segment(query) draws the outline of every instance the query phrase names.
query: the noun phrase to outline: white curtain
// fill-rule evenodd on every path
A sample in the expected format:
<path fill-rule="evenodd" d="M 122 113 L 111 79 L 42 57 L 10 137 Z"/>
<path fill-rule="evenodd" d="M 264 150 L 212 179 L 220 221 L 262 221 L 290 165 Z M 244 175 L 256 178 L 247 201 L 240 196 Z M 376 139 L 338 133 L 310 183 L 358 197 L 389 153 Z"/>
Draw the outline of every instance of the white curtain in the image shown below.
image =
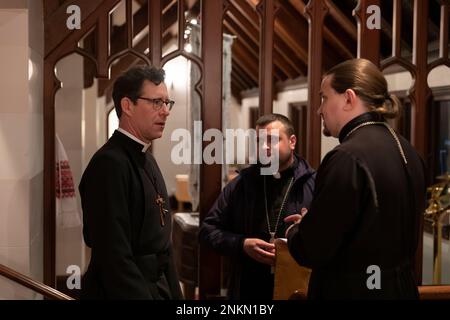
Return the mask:
<path fill-rule="evenodd" d="M 67 228 L 76 227 L 81 225 L 81 220 L 77 205 L 75 187 L 72 173 L 70 167 L 68 158 L 64 147 L 58 135 L 55 138 L 56 173 L 56 223 L 63 228 Z"/>

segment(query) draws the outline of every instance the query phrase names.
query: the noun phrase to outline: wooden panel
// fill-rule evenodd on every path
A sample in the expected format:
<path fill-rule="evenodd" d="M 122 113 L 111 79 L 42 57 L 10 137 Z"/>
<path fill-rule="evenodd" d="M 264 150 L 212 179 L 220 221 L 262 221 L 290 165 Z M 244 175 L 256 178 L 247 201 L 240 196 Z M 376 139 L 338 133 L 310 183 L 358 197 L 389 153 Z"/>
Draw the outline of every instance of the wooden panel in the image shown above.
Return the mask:
<path fill-rule="evenodd" d="M 221 118 L 222 92 L 222 36 L 222 32 L 223 10 L 223 0 L 216 0 L 214 1 L 203 1 L 202 6 L 202 54 L 204 65 L 204 70 L 208 70 L 203 75 L 203 89 L 204 95 L 202 112 L 203 130 L 214 128 L 221 130 L 222 116 Z M 221 261 L 218 255 L 205 245 L 200 244 L 199 253 L 199 295 L 200 299 L 212 298 L 217 297 L 220 293 L 220 275 Z M 217 164 L 209 165 L 201 164 L 200 187 L 200 194 L 201 194 L 199 207 L 200 213 L 200 221 L 202 221 L 221 192 L 221 165 Z"/>

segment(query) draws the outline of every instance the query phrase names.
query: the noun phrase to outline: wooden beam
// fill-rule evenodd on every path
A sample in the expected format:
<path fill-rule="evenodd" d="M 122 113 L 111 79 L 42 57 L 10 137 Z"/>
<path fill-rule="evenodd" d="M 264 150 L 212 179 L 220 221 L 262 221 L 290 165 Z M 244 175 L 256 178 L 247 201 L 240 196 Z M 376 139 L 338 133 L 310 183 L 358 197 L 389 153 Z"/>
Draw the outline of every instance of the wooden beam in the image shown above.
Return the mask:
<path fill-rule="evenodd" d="M 257 86 L 257 82 L 253 81 L 249 75 L 242 69 L 239 63 L 240 63 L 239 61 L 235 61 L 235 59 L 234 57 L 232 58 L 233 62 L 232 70 L 236 70 L 240 75 L 243 80 L 244 80 L 247 85 L 248 83 L 248 88 L 256 88 Z"/>
<path fill-rule="evenodd" d="M 237 37 L 242 39 L 242 43 L 255 60 L 259 60 L 258 51 L 259 45 L 257 41 L 256 44 L 246 31 L 242 30 L 239 26 L 235 21 L 235 17 L 231 17 L 227 14 L 224 20 L 224 26 L 226 31 L 237 36 Z M 277 78 L 290 77 L 295 78 L 300 72 L 295 70 L 279 55 L 276 50 L 274 53 L 274 62 L 277 68 Z"/>
<path fill-rule="evenodd" d="M 233 96 L 239 101 L 241 101 L 241 97 L 240 92 L 243 90 L 239 87 L 235 85 L 237 84 L 234 83 L 231 83 L 231 92 L 232 96 Z"/>
<path fill-rule="evenodd" d="M 275 38 L 274 46 L 275 48 L 274 57 L 277 62 L 281 57 L 289 63 L 289 66 L 293 67 L 296 72 L 295 78 L 299 76 L 307 74 L 307 67 L 306 62 L 300 59 L 300 58 L 293 49 L 294 48 L 289 47 L 276 32 L 274 36 Z"/>
<path fill-rule="evenodd" d="M 357 27 L 353 24 L 351 20 L 347 18 L 339 8 L 335 5 L 333 1 L 327 0 L 325 0 L 327 5 L 330 16 L 343 28 L 352 39 L 352 40 L 356 41 L 357 39 Z M 289 0 L 292 1 L 294 0 Z"/>
<path fill-rule="evenodd" d="M 229 0 L 230 4 L 230 10 L 234 8 L 234 9 L 238 10 L 244 19 L 241 18 L 241 20 L 245 20 L 249 22 L 254 29 L 259 30 L 259 27 L 258 16 L 256 12 L 256 5 L 250 5 L 249 7 L 245 1 L 239 0 Z"/>
<path fill-rule="evenodd" d="M 233 57 L 236 57 L 236 61 L 237 61 L 241 62 L 239 64 L 242 69 L 246 72 L 248 76 L 250 76 L 252 80 L 258 83 L 258 69 L 257 60 L 249 59 L 247 55 L 246 56 L 245 48 L 243 48 L 243 45 L 239 39 L 238 37 L 234 42 L 232 47 L 232 51 Z"/>
<path fill-rule="evenodd" d="M 243 31 L 235 22 L 234 19 L 227 14 L 223 22 L 224 24 L 224 31 L 234 35 L 238 38 L 241 39 L 245 47 L 252 56 L 253 58 L 257 59 L 258 57 L 258 52 L 259 44 L 254 42 L 248 35 L 247 32 Z"/>
<path fill-rule="evenodd" d="M 221 130 L 222 126 L 222 52 L 223 0 L 202 1 L 202 39 L 203 77 L 202 88 L 203 86 L 203 106 L 202 111 L 203 130 L 214 128 Z M 221 258 L 207 246 L 201 243 L 199 244 L 199 298 L 202 300 L 216 297 L 220 295 L 221 283 L 221 278 L 220 274 L 221 266 Z M 200 223 L 204 219 L 208 212 L 219 195 L 221 191 L 221 165 L 217 164 L 207 165 L 202 163 L 200 173 L 200 194 L 201 194 L 199 207 L 200 215 Z"/>
<path fill-rule="evenodd" d="M 258 17 L 256 12 L 252 6 L 244 1 L 231 0 L 230 3 L 229 16 L 243 32 L 245 32 L 256 46 L 259 46 L 258 32 L 259 33 Z M 301 74 L 306 74 L 307 70 L 306 65 L 306 61 L 301 60 L 297 53 L 292 48 L 285 44 L 281 37 L 275 31 L 274 40 L 274 60 L 276 63 L 280 60 L 280 64 L 276 64 L 282 70 L 286 69 L 288 64 L 296 72 L 296 77 Z M 289 76 L 288 70 L 282 71 Z"/>
<path fill-rule="evenodd" d="M 306 33 L 301 32 L 301 30 L 307 31 L 307 24 L 305 24 L 302 29 L 301 23 L 292 19 L 286 17 L 281 10 L 279 18 L 275 20 L 274 27 L 275 25 L 275 31 L 292 50 L 299 56 L 301 60 L 306 62 L 308 59 L 308 55 L 307 48 L 300 45 L 303 43 L 307 43 Z M 298 32 L 293 32 L 294 29 Z"/>
<path fill-rule="evenodd" d="M 234 73 L 232 70 L 231 75 L 231 84 L 235 86 L 235 87 L 239 89 L 239 92 L 245 89 L 247 89 L 246 85 L 242 80 L 239 75 L 238 72 L 234 71 Z"/>
<path fill-rule="evenodd" d="M 306 30 L 308 30 L 308 26 L 307 22 L 303 19 L 296 19 L 281 6 L 278 17 L 275 22 L 275 27 L 276 33 L 280 35 L 280 36 L 287 45 L 293 49 L 296 53 L 303 61 L 307 61 L 308 57 L 307 46 L 304 47 L 300 44 L 306 44 L 308 41 Z"/>
<path fill-rule="evenodd" d="M 341 54 L 344 59 L 349 59 L 354 58 L 354 54 L 345 43 L 341 39 L 336 36 L 334 31 L 329 29 L 325 24 L 323 32 L 325 40 L 329 43 L 331 47 Z M 295 9 L 296 12 L 303 17 L 305 17 L 305 4 L 301 1 L 289 0 L 289 2 L 284 4 L 284 10 L 287 16 L 291 16 L 290 20 L 301 20 L 292 16 L 295 15 L 291 9 Z M 338 23 L 345 31 L 353 33 L 355 34 L 348 34 L 350 38 L 356 40 L 356 26 L 352 25 L 354 29 L 347 27 L 343 26 L 349 22 L 347 18 L 339 9 L 335 7 L 334 12 Z"/>

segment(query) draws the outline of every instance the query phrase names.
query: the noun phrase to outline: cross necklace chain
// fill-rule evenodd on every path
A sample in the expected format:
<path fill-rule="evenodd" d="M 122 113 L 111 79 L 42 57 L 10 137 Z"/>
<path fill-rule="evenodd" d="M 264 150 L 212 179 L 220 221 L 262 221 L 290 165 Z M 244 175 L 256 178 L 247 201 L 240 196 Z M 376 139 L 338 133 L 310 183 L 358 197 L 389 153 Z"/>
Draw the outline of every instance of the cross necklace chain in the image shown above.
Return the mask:
<path fill-rule="evenodd" d="M 266 180 L 266 176 L 264 176 L 264 192 L 265 208 L 267 223 L 268 231 L 270 235 L 270 241 L 268 242 L 272 243 L 274 242 L 281 215 L 282 212 L 289 193 L 293 183 L 294 177 L 291 178 L 287 189 L 282 202 L 276 221 L 276 222 L 273 233 L 271 230 L 270 222 L 269 217 L 267 201 Z"/>
<path fill-rule="evenodd" d="M 164 208 L 165 202 L 165 201 L 160 192 L 157 183 L 156 179 L 153 173 L 153 170 L 150 170 L 150 168 L 148 168 L 150 172 L 147 172 L 147 170 L 144 170 L 147 174 L 150 180 L 154 187 L 155 191 L 157 195 L 155 199 L 155 204 L 159 207 L 160 217 L 160 224 L 163 228 L 165 225 L 165 217 L 168 212 L 168 210 Z M 147 162 L 150 159 L 146 159 Z"/>
<path fill-rule="evenodd" d="M 351 130 L 345 137 L 346 138 L 352 134 L 355 131 L 362 127 L 370 125 L 382 125 L 387 128 L 390 133 L 394 139 L 396 143 L 399 150 L 401 156 L 405 164 L 407 164 L 407 160 L 399 139 L 393 128 L 391 127 L 386 123 L 385 122 L 373 121 L 367 121 L 369 122 L 364 122 L 360 124 Z"/>

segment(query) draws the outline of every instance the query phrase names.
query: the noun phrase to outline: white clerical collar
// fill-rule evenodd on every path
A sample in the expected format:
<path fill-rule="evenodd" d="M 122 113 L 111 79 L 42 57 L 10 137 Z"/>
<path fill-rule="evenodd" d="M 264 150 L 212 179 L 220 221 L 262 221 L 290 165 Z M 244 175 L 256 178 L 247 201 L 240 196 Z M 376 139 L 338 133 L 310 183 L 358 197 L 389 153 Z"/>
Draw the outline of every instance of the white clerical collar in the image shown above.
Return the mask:
<path fill-rule="evenodd" d="M 116 130 L 122 133 L 131 139 L 143 145 L 142 152 L 145 153 L 148 149 L 150 147 L 151 143 L 148 143 L 148 144 L 139 139 L 127 131 L 120 127 Z"/>

